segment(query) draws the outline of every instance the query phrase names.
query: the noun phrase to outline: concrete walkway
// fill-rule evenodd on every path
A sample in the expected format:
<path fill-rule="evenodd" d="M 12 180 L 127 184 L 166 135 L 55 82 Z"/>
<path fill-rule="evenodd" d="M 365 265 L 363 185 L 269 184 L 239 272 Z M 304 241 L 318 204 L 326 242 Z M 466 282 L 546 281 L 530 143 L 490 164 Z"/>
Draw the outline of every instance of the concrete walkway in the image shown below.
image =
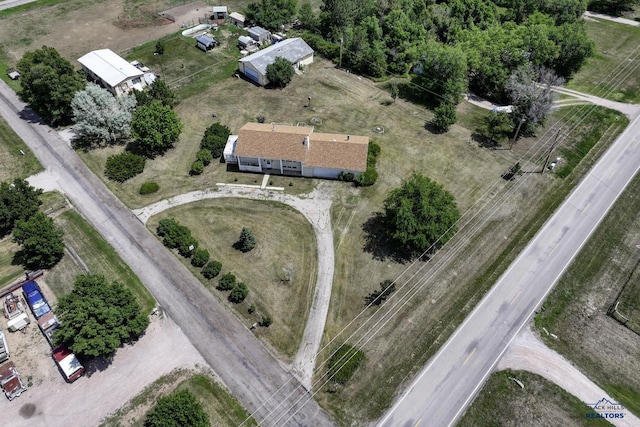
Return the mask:
<path fill-rule="evenodd" d="M 618 111 L 626 115 L 629 119 L 631 121 L 640 115 L 640 104 L 631 104 L 618 102 L 602 98 L 592 95 L 569 89 L 563 87 L 553 86 L 552 90 L 558 93 L 564 94 L 575 98 L 581 100 Z"/>
<path fill-rule="evenodd" d="M 528 328 L 524 328 L 515 339 L 497 366 L 497 370 L 512 369 L 528 371 L 539 375 L 553 382 L 581 400 L 587 405 L 592 406 L 600 401 L 603 397 L 612 402 L 617 402 L 581 372 L 562 356 L 549 348 Z M 626 427 L 640 426 L 640 419 L 626 409 L 623 418 L 606 419 L 615 426 Z"/>
<path fill-rule="evenodd" d="M 584 13 L 584 17 L 589 18 L 593 18 L 607 20 L 626 25 L 640 27 L 640 22 L 629 19 L 618 17 L 611 16 L 603 14 L 592 12 L 587 11 Z"/>
<path fill-rule="evenodd" d="M 335 261 L 332 226 L 330 220 L 331 192 L 326 183 L 320 183 L 317 188 L 304 198 L 297 197 L 279 192 L 264 190 L 259 188 L 232 186 L 227 185 L 202 191 L 196 191 L 172 197 L 133 211 L 136 216 L 144 223 L 152 216 L 170 208 L 200 200 L 219 198 L 235 197 L 256 200 L 269 200 L 281 202 L 301 212 L 312 225 L 316 236 L 318 250 L 317 279 L 312 305 L 309 313 L 300 347 L 293 364 L 293 372 L 307 390 L 311 390 L 316 358 L 321 343 L 330 301 Z"/>

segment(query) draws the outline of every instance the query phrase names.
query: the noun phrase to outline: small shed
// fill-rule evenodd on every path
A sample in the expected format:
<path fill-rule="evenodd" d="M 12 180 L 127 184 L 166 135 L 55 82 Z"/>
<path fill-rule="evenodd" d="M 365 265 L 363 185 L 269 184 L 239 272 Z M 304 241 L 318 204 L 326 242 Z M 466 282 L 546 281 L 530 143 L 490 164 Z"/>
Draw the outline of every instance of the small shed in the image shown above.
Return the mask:
<path fill-rule="evenodd" d="M 219 24 L 223 24 L 226 22 L 228 15 L 228 11 L 227 6 L 213 6 L 212 14 L 212 18 L 211 19 L 215 21 Z"/>
<path fill-rule="evenodd" d="M 267 30 L 263 28 L 258 26 L 254 26 L 248 30 L 248 34 L 252 39 L 261 44 L 269 43 L 271 39 L 271 33 Z"/>
<path fill-rule="evenodd" d="M 244 28 L 245 20 L 245 16 L 237 12 L 232 12 L 229 16 L 229 22 L 233 25 L 237 26 L 239 28 Z"/>
<path fill-rule="evenodd" d="M 254 44 L 255 43 L 253 39 L 251 37 L 245 36 L 239 36 L 238 39 L 238 44 L 240 48 L 245 48 Z"/>
<path fill-rule="evenodd" d="M 219 44 L 218 43 L 215 39 L 205 35 L 201 35 L 196 38 L 197 43 L 196 47 L 206 52 L 207 51 L 212 49 Z"/>

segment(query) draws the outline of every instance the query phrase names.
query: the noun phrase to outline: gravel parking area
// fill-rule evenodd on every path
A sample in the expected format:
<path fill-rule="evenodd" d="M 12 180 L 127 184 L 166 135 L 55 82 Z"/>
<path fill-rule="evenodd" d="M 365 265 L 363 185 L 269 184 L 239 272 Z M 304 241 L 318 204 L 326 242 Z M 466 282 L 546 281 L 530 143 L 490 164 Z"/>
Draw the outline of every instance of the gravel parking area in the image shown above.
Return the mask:
<path fill-rule="evenodd" d="M 208 368 L 205 362 L 180 329 L 169 317 L 152 316 L 151 323 L 144 336 L 132 345 L 127 345 L 117 351 L 111 363 L 87 367 L 88 373 L 70 385 L 65 382 L 50 356 L 50 348 L 33 320 L 26 333 L 8 334 L 11 341 L 11 357 L 27 383 L 31 377 L 32 386 L 18 398 L 12 401 L 0 398 L 0 410 L 5 420 L 11 420 L 11 426 L 56 426 L 97 425 L 105 417 L 121 407 L 159 377 L 179 368 Z M 44 288 L 42 281 L 38 281 L 45 292 L 50 295 Z"/>

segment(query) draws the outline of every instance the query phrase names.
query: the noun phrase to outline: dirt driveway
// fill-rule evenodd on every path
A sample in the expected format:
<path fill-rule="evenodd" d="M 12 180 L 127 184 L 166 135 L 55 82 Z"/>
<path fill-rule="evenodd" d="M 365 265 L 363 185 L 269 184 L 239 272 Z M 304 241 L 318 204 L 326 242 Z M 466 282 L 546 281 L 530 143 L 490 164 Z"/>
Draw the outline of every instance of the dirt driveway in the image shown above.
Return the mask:
<path fill-rule="evenodd" d="M 4 420 L 11 420 L 11 426 L 56 426 L 97 425 L 103 418 L 121 407 L 159 377 L 168 374 L 176 368 L 186 368 L 207 367 L 205 362 L 180 329 L 171 319 L 166 317 L 152 316 L 152 321 L 144 336 L 136 343 L 118 350 L 110 366 L 101 371 L 97 370 L 83 377 L 70 385 L 65 382 L 48 354 L 38 354 L 42 359 L 41 365 L 47 373 L 40 384 L 35 384 L 18 398 L 10 402 L 0 397 L 0 410 Z M 36 325 L 32 322 L 30 329 L 39 333 Z M 24 378 L 27 371 L 19 367 Z"/>

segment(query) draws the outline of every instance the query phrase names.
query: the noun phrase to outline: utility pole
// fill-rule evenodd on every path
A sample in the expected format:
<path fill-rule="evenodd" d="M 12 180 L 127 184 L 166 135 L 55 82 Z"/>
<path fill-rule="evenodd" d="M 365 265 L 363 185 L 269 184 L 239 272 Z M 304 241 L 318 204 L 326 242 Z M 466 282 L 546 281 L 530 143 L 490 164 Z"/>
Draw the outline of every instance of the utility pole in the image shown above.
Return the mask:
<path fill-rule="evenodd" d="M 540 173 L 544 173 L 545 170 L 549 161 L 551 154 L 557 143 L 561 132 L 562 128 L 558 128 L 558 129 L 554 138 L 554 140 L 548 152 L 544 162 L 541 171 L 540 169 Z"/>
<path fill-rule="evenodd" d="M 519 122 L 513 139 L 510 144 L 509 149 L 510 150 L 511 150 L 516 140 L 519 133 L 520 129 L 522 125 L 526 120 L 525 117 L 521 117 L 520 121 Z"/>
<path fill-rule="evenodd" d="M 341 38 L 340 41 L 340 48 L 339 65 L 339 69 L 343 68 L 342 67 L 342 61 L 343 43 L 343 38 Z"/>

